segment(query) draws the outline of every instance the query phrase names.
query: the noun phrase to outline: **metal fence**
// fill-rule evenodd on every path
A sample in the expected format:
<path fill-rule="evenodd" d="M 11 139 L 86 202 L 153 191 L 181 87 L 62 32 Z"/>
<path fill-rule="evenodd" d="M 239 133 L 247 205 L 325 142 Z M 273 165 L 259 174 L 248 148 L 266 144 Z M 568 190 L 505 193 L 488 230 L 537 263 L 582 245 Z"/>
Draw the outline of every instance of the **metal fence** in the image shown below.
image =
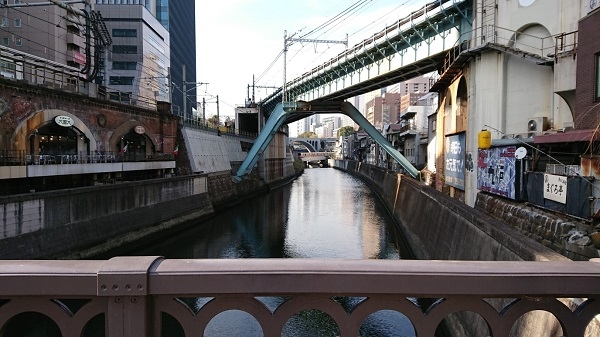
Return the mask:
<path fill-rule="evenodd" d="M 151 154 L 111 152 L 112 151 L 90 153 L 82 152 L 78 154 L 65 154 L 32 155 L 28 154 L 24 151 L 8 150 L 0 150 L 0 166 L 15 166 L 38 165 L 52 165 L 75 164 L 89 164 L 106 163 L 129 162 L 166 161 L 174 161 L 174 155 L 166 153 L 157 153 Z"/>
<path fill-rule="evenodd" d="M 597 336 L 598 328 L 596 316 L 600 314 L 600 264 L 596 262 L 545 262 L 362 260 L 253 259 L 195 260 L 185 259 L 165 260 L 159 257 L 119 257 L 104 261 L 0 261 L 0 331 L 19 333 L 14 317 L 22 318 L 18 322 L 28 322 L 22 315 L 36 313 L 66 337 L 98 335 L 103 330 L 105 336 L 160 336 L 167 319 L 185 336 L 202 335 L 210 321 L 219 313 L 230 310 L 241 310 L 251 315 L 261 327 L 264 336 L 280 336 L 287 321 L 294 315 L 307 310 L 316 309 L 326 314 L 336 323 L 339 336 L 357 336 L 361 325 L 371 314 L 383 310 L 392 310 L 404 314 L 412 325 L 415 336 L 433 336 L 441 320 L 457 313 L 471 312 L 478 319 L 466 322 L 473 325 L 480 318 L 489 331 L 483 336 L 508 336 L 524 315 L 545 311 L 554 316 L 561 336 Z M 260 301 L 265 297 L 282 297 L 286 299 L 276 308 L 269 308 Z M 362 299 L 350 308 L 346 308 L 337 301 L 340 296 Z M 408 298 L 433 298 L 433 304 L 420 307 Z M 197 298 L 209 299 L 204 305 L 189 305 Z"/>

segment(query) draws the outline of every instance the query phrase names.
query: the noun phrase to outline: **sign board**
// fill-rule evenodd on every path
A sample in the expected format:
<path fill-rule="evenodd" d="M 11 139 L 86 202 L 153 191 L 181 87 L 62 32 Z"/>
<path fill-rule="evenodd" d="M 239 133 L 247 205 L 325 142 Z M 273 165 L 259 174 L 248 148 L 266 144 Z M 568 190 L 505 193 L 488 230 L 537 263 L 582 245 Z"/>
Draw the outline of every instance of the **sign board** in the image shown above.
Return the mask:
<path fill-rule="evenodd" d="M 70 127 L 74 125 L 74 121 L 71 117 L 67 116 L 63 116 L 59 115 L 60 116 L 56 116 L 54 120 L 57 125 L 64 127 Z"/>
<path fill-rule="evenodd" d="M 451 186 L 464 190 L 464 182 L 465 176 L 464 172 L 465 168 L 465 133 L 457 134 L 456 135 L 446 136 L 444 149 L 445 153 L 445 164 L 444 168 L 445 184 Z"/>
<path fill-rule="evenodd" d="M 477 187 L 479 190 L 495 194 L 515 200 L 521 200 L 525 198 L 525 190 L 524 175 L 522 171 L 522 159 L 517 159 L 522 156 L 516 146 L 506 146 L 502 147 L 494 147 L 487 149 L 479 149 L 477 161 Z"/>
<path fill-rule="evenodd" d="M 85 65 L 86 63 L 86 57 L 85 55 L 80 53 L 76 51 L 73 51 L 73 61 L 82 65 Z"/>
<path fill-rule="evenodd" d="M 567 183 L 567 177 L 549 174 L 544 174 L 544 198 L 558 202 L 566 205 Z"/>
<path fill-rule="evenodd" d="M 134 128 L 134 132 L 138 134 L 144 134 L 145 132 L 145 128 L 142 126 L 135 126 Z"/>

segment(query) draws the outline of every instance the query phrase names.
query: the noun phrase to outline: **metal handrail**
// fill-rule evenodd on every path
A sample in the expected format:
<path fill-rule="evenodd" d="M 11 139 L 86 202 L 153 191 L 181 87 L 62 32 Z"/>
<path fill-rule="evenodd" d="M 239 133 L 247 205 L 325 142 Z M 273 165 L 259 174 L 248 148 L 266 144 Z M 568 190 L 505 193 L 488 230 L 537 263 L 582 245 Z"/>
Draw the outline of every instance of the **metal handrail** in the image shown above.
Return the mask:
<path fill-rule="evenodd" d="M 558 54 L 565 51 L 575 51 L 577 43 L 576 32 L 558 34 L 553 36 L 541 37 L 492 25 L 487 25 L 462 33 L 453 47 L 448 52 L 440 69 L 440 74 L 433 74 L 431 78 L 431 83 L 435 83 L 445 71 L 449 69 L 457 58 L 463 53 L 482 49 L 494 44 L 507 47 L 513 50 L 525 53 L 540 59 L 550 60 Z M 526 38 L 517 41 L 521 36 Z"/>
<path fill-rule="evenodd" d="M 159 153 L 147 154 L 128 152 L 123 153 L 111 151 L 97 152 L 90 153 L 84 152 L 79 152 L 79 154 L 67 153 L 39 154 L 34 155 L 26 154 L 26 152 L 21 150 L 0 150 L 0 166 L 17 166 L 40 165 L 86 164 L 108 163 L 127 162 L 171 161 L 174 161 L 174 155 L 169 153 Z"/>
<path fill-rule="evenodd" d="M 45 315 L 57 325 L 64 336 L 80 336 L 89 322 L 97 316 L 103 317 L 107 335 L 120 332 L 128 336 L 160 335 L 164 316 L 169 315 L 179 323 L 186 336 L 201 335 L 212 318 L 225 310 L 242 310 L 253 316 L 260 325 L 265 336 L 280 336 L 285 323 L 295 314 L 304 310 L 317 309 L 329 315 L 338 326 L 340 336 L 357 336 L 362 322 L 372 313 L 382 310 L 396 310 L 408 318 L 417 336 L 433 336 L 436 328 L 444 318 L 457 312 L 471 312 L 482 318 L 490 336 L 508 336 L 520 317 L 527 313 L 547 327 L 547 321 L 537 311 L 545 311 L 555 316 L 564 336 L 584 336 L 587 328 L 593 333 L 600 330 L 596 316 L 600 314 L 600 264 L 596 262 L 555 261 L 551 262 L 477 261 L 358 260 L 280 259 L 178 259 L 168 260 L 158 257 L 119 257 L 104 261 L 0 261 L 0 330 L 12 317 L 32 311 Z M 335 301 L 334 297 L 359 297 L 364 299 L 348 310 Z M 287 299 L 275 309 L 269 310 L 258 297 L 281 297 Z M 421 308 L 406 298 L 427 298 L 440 299 L 431 304 Z M 188 298 L 210 298 L 210 302 L 198 308 L 186 305 Z M 78 310 L 71 310 L 65 298 L 85 300 Z M 472 317 L 466 324 L 476 324 Z"/>

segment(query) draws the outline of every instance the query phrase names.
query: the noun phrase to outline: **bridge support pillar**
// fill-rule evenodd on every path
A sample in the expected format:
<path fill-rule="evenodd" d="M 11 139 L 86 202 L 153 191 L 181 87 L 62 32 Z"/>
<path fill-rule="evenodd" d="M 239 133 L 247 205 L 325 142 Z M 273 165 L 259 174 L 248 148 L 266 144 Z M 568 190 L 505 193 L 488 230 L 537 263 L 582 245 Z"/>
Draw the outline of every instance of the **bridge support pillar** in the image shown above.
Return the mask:
<path fill-rule="evenodd" d="M 420 173 L 400 152 L 396 150 L 386 138 L 380 133 L 375 128 L 350 102 L 341 102 L 341 111 L 351 118 L 364 129 L 371 138 L 372 138 L 415 179 L 420 180 Z"/>
<path fill-rule="evenodd" d="M 283 125 L 288 116 L 290 108 L 295 108 L 295 104 L 288 106 L 291 103 L 286 103 L 285 109 L 283 103 L 278 103 L 268 119 L 263 129 L 260 133 L 258 137 L 242 163 L 233 179 L 237 182 L 241 181 L 243 177 L 251 172 L 258 160 L 262 155 L 273 138 L 278 129 Z"/>

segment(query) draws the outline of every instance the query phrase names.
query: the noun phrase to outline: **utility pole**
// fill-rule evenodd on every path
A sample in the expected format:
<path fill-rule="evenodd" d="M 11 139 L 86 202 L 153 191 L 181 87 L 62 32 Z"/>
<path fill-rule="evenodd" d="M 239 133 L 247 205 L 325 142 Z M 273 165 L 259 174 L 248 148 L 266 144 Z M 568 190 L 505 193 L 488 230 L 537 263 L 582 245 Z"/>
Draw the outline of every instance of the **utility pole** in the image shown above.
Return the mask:
<path fill-rule="evenodd" d="M 200 82 L 190 82 L 186 81 L 186 68 L 185 64 L 182 64 L 182 77 L 183 81 L 182 85 L 183 107 L 183 117 L 185 121 L 187 114 L 187 92 L 196 88 L 201 85 L 207 85 L 210 83 Z M 187 84 L 193 84 L 193 87 L 187 89 Z M 197 100 L 195 100 L 197 106 L 198 103 Z M 191 115 L 190 118 L 191 120 Z"/>
<path fill-rule="evenodd" d="M 284 56 L 283 65 L 284 63 L 283 70 L 283 80 L 282 99 L 282 103 L 286 103 L 287 86 L 286 79 L 287 55 L 288 47 L 292 45 L 293 42 L 309 42 L 316 43 L 339 44 L 344 44 L 348 48 L 348 34 L 346 34 L 346 40 L 341 41 L 339 40 L 320 40 L 316 39 L 294 38 L 295 33 L 287 38 L 287 31 L 284 31 L 284 48 L 283 52 Z"/>
<path fill-rule="evenodd" d="M 187 105 L 186 107 L 187 100 L 186 81 L 186 66 L 184 62 L 182 65 L 182 77 L 183 81 L 182 85 L 183 107 L 183 112 L 182 110 L 184 121 L 185 121 L 187 113 Z"/>
<path fill-rule="evenodd" d="M 220 122 L 219 109 L 219 97 L 220 96 L 216 95 L 216 100 L 217 116 L 217 130 L 219 127 Z"/>
<path fill-rule="evenodd" d="M 273 86 L 257 86 L 255 83 L 254 74 L 253 77 L 252 85 L 248 85 L 248 92 L 247 94 L 249 99 L 250 97 L 250 87 L 252 87 L 252 91 L 251 102 L 254 103 L 255 101 L 255 88 L 275 89 L 279 89 L 279 87 Z"/>
<path fill-rule="evenodd" d="M 205 112 L 206 104 L 205 99 L 203 96 L 202 103 L 202 109 L 203 119 L 203 123 L 206 124 Z"/>

